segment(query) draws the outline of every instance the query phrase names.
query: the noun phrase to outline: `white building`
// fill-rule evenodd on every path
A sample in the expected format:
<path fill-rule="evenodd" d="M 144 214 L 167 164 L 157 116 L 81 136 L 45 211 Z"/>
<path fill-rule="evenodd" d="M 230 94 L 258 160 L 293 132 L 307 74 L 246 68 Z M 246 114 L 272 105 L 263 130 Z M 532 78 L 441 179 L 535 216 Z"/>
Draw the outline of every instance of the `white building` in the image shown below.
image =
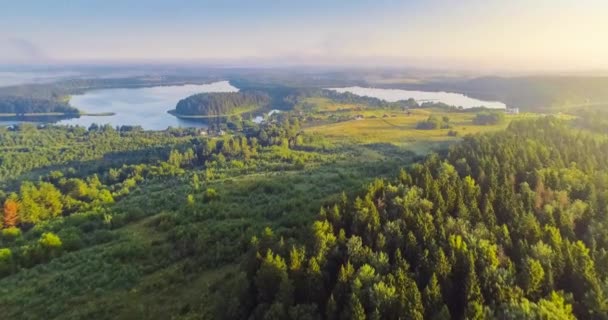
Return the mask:
<path fill-rule="evenodd" d="M 508 114 L 519 114 L 519 108 L 515 107 L 507 107 L 505 111 Z"/>

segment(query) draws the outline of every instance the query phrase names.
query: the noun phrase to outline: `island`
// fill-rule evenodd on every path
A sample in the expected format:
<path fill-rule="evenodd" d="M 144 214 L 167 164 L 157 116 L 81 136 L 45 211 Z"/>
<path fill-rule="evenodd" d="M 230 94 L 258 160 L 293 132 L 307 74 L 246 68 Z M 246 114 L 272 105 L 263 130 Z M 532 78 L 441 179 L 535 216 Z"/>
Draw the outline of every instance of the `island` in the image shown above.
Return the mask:
<path fill-rule="evenodd" d="M 193 95 L 181 100 L 177 103 L 176 108 L 167 112 L 173 115 L 182 118 L 188 118 L 192 119 L 199 118 L 203 119 L 208 118 L 223 117 L 255 111 L 269 106 L 271 102 L 271 97 L 267 93 L 260 91 L 243 91 L 239 92 L 225 92 L 203 93 Z"/>

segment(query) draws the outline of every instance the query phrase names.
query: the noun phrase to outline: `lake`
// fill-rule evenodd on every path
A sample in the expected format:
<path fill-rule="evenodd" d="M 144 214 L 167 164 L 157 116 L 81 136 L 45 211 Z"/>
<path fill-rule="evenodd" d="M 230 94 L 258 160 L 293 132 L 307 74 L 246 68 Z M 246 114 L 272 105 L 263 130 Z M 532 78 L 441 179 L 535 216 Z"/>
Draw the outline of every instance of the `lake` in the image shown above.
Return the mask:
<path fill-rule="evenodd" d="M 167 113 L 168 110 L 174 109 L 178 101 L 191 95 L 206 92 L 236 92 L 239 88 L 233 87 L 227 80 L 208 84 L 197 85 L 163 86 L 140 88 L 128 88 L 93 90 L 80 95 L 71 96 L 70 104 L 85 113 L 96 113 L 113 112 L 113 116 L 84 116 L 60 121 L 56 124 L 65 125 L 77 125 L 87 127 L 94 123 L 101 124 L 109 124 L 115 126 L 129 125 L 134 126 L 138 125 L 147 130 L 163 130 L 169 127 L 207 127 L 201 121 L 179 119 Z"/>
<path fill-rule="evenodd" d="M 504 103 L 496 101 L 486 101 L 475 99 L 459 93 L 441 92 L 435 92 L 395 89 L 387 89 L 363 87 L 355 86 L 356 87 L 330 88 L 330 89 L 340 93 L 349 92 L 361 96 L 367 96 L 385 100 L 391 102 L 412 98 L 420 103 L 428 101 L 431 102 L 442 102 L 449 105 L 466 108 L 480 107 L 483 106 L 489 108 L 501 108 L 505 110 L 506 106 Z"/>

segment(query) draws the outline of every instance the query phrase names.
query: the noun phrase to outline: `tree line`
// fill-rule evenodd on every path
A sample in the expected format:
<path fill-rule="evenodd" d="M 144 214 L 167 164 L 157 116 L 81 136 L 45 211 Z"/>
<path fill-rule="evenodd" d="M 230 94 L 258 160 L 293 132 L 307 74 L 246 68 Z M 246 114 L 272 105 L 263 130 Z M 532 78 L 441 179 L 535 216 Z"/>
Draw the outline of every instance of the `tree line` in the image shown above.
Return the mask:
<path fill-rule="evenodd" d="M 71 106 L 66 102 L 55 100 L 33 98 L 29 97 L 9 96 L 0 97 L 0 113 L 16 114 L 19 115 L 29 113 L 79 113 L 78 109 Z"/>

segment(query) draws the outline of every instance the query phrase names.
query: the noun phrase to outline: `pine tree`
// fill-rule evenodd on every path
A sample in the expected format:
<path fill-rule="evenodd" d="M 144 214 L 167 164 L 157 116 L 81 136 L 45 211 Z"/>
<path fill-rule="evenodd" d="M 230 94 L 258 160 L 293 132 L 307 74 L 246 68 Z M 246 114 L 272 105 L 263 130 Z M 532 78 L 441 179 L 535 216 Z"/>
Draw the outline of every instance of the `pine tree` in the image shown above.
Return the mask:
<path fill-rule="evenodd" d="M 484 301 L 479 284 L 479 283 L 474 267 L 474 260 L 472 255 L 473 254 L 469 255 L 468 272 L 465 285 L 466 304 L 465 315 L 465 319 L 484 319 Z"/>
<path fill-rule="evenodd" d="M 441 318 L 440 315 L 441 313 L 446 311 L 447 307 L 443 302 L 443 300 L 440 286 L 436 275 L 433 274 L 426 287 L 423 292 L 423 300 L 425 308 L 425 319 L 432 319 Z M 448 313 L 449 316 L 449 310 Z"/>
<path fill-rule="evenodd" d="M 336 302 L 332 293 L 329 299 L 326 306 L 325 314 L 325 318 L 328 320 L 333 320 L 337 319 L 337 313 L 338 311 L 336 303 Z"/>
<path fill-rule="evenodd" d="M 353 293 L 351 295 L 347 311 L 345 314 L 346 318 L 344 319 L 361 320 L 365 320 L 366 316 L 365 311 L 360 301 L 357 296 Z"/>

